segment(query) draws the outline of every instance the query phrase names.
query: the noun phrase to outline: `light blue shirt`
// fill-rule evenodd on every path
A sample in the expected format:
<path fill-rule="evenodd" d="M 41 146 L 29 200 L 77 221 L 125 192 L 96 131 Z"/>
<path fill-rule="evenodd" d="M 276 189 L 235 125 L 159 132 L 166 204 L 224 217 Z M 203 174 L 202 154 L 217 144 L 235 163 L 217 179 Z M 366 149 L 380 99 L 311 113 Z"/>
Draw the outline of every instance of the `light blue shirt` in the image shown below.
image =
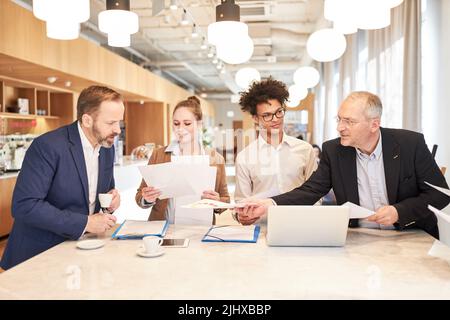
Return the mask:
<path fill-rule="evenodd" d="M 376 211 L 383 206 L 389 205 L 387 194 L 382 148 L 382 138 L 380 134 L 376 148 L 369 156 L 358 149 L 356 149 L 357 179 L 360 206 L 371 210 Z M 392 225 L 387 226 L 361 219 L 359 221 L 359 226 L 368 228 L 387 229 L 395 229 Z"/>

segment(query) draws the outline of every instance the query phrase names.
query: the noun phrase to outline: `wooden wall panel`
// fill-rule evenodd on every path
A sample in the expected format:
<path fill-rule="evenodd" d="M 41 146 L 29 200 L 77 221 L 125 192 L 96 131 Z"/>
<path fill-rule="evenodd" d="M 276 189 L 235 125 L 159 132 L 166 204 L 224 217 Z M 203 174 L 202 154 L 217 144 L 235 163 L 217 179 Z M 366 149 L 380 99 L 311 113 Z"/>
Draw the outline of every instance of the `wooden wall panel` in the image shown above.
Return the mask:
<path fill-rule="evenodd" d="M 146 103 L 142 104 L 138 103 L 126 103 L 126 148 L 126 154 L 129 155 L 135 147 L 149 143 L 154 143 L 157 145 L 165 145 L 164 126 L 164 115 L 165 109 L 163 103 Z"/>
<path fill-rule="evenodd" d="M 16 180 L 16 178 L 9 178 L 7 179 L 0 179 L 0 191 L 1 189 L 0 196 L 0 237 L 7 235 L 10 231 L 12 227 L 13 221 L 11 210 L 11 203 L 12 195 Z"/>

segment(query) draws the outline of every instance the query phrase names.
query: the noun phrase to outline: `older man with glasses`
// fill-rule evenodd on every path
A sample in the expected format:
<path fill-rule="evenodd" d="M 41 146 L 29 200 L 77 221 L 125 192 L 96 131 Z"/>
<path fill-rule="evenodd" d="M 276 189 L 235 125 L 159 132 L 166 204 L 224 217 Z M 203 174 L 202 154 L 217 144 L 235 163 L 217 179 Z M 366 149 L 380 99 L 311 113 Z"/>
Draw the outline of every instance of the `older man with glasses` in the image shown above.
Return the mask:
<path fill-rule="evenodd" d="M 322 157 L 317 170 L 303 185 L 287 193 L 257 202 L 253 201 L 244 208 L 237 210 L 240 221 L 244 224 L 251 224 L 266 214 L 268 205 L 311 205 L 333 188 L 339 205 L 349 201 L 376 212 L 366 220 L 351 219 L 350 226 L 359 226 L 386 229 L 402 230 L 415 227 L 421 228 L 437 239 L 439 235 L 436 216 L 427 208 L 429 204 L 442 210 L 449 202 L 449 197 L 425 184 L 425 181 L 448 189 L 445 179 L 426 145 L 423 134 L 406 130 L 381 128 L 380 123 L 382 112 L 382 104 L 378 96 L 368 92 L 353 92 L 344 100 L 339 109 L 337 119 L 337 127 L 340 137 L 336 139 L 325 142 L 322 149 Z"/>
<path fill-rule="evenodd" d="M 265 198 L 287 192 L 300 185 L 309 178 L 317 166 L 313 149 L 309 143 L 287 135 L 283 130 L 285 110 L 285 103 L 288 98 L 289 94 L 285 84 L 279 81 L 270 78 L 263 81 L 253 83 L 248 91 L 241 93 L 240 104 L 243 111 L 251 114 L 257 129 L 258 137 L 238 154 L 236 160 L 236 183 L 235 200 L 251 197 Z"/>

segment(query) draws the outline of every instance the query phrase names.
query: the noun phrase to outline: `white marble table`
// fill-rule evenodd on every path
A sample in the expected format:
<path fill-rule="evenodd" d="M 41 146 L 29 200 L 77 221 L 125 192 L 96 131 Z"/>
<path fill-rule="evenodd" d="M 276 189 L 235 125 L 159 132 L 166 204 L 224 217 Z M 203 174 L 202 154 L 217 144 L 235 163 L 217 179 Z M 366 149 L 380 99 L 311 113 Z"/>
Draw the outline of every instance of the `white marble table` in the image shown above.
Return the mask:
<path fill-rule="evenodd" d="M 448 260 L 431 256 L 428 253 L 435 240 L 421 231 L 401 232 L 350 228 L 345 248 L 268 247 L 265 242 L 265 235 L 261 234 L 257 244 L 221 243 L 203 243 L 199 241 L 208 228 L 204 227 L 170 226 L 167 237 L 187 237 L 191 239 L 189 247 L 166 249 L 163 256 L 156 258 L 141 258 L 135 254 L 141 240 L 111 240 L 105 237 L 106 245 L 101 249 L 86 251 L 76 249 L 75 242 L 67 241 L 5 272 L 0 275 L 0 299 L 311 299 L 315 298 L 334 299 L 450 299 L 450 266 Z"/>

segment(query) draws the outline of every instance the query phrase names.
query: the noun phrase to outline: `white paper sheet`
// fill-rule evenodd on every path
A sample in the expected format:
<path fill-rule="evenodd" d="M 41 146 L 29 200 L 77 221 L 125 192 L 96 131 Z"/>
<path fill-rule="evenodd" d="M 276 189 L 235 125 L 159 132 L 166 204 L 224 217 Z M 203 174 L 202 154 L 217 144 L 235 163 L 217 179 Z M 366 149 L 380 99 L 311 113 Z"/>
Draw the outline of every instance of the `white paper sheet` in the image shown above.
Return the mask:
<path fill-rule="evenodd" d="M 172 198 L 177 196 L 194 194 L 194 191 L 182 173 L 183 167 L 174 165 L 170 163 L 163 163 L 159 164 L 142 166 L 138 167 L 138 168 L 147 185 L 160 190 L 162 194 L 161 193 L 160 199 Z"/>
<path fill-rule="evenodd" d="M 448 189 L 447 189 L 437 186 L 434 185 L 425 181 L 426 184 L 445 194 L 448 196 L 450 196 L 450 190 Z"/>
<path fill-rule="evenodd" d="M 237 241 L 250 241 L 254 239 L 254 234 L 256 226 L 254 225 L 248 226 L 217 226 L 210 230 L 204 240 L 221 240 L 228 241 L 232 240 Z"/>
<path fill-rule="evenodd" d="M 428 252 L 428 255 L 439 258 L 445 260 L 449 263 L 450 263 L 450 247 L 447 245 L 438 240 L 435 240 L 432 246 Z"/>
<path fill-rule="evenodd" d="M 428 209 L 430 210 L 436 215 L 438 222 L 439 235 L 440 241 L 448 246 L 450 246 L 450 215 L 449 215 L 434 207 L 430 205 L 428 205 Z"/>
<path fill-rule="evenodd" d="M 186 178 L 191 189 L 194 190 L 194 194 L 201 195 L 204 191 L 213 190 L 215 189 L 215 185 L 217 172 L 217 167 L 213 166 L 205 165 L 189 165 L 188 167 L 190 172 L 185 174 Z"/>
<path fill-rule="evenodd" d="M 188 164 L 190 172 L 186 174 L 186 178 L 190 186 L 194 191 L 194 195 L 187 195 L 174 198 L 175 214 L 175 223 L 189 225 L 212 225 L 213 219 L 213 208 L 191 209 L 184 206 L 200 200 L 203 191 L 214 190 L 217 171 L 217 167 L 209 166 L 209 161 L 208 163 L 198 164 Z"/>
<path fill-rule="evenodd" d="M 366 218 L 374 214 L 375 212 L 357 205 L 351 202 L 347 202 L 343 204 L 342 205 L 342 206 L 346 206 L 350 208 L 349 218 L 351 219 Z"/>
<path fill-rule="evenodd" d="M 192 225 L 212 225 L 213 219 L 213 209 L 209 208 L 186 208 L 185 205 L 197 201 L 202 197 L 199 194 L 194 196 L 190 196 L 178 197 L 174 199 L 175 211 L 175 224 Z"/>
<path fill-rule="evenodd" d="M 194 164 L 174 163 L 171 162 L 167 163 L 143 166 L 138 167 L 147 185 L 157 188 L 161 191 L 160 199 L 174 198 L 182 196 L 193 195 L 201 195 L 202 192 L 206 190 L 213 190 L 214 188 L 217 169 L 218 168 L 209 166 L 209 164 Z"/>

